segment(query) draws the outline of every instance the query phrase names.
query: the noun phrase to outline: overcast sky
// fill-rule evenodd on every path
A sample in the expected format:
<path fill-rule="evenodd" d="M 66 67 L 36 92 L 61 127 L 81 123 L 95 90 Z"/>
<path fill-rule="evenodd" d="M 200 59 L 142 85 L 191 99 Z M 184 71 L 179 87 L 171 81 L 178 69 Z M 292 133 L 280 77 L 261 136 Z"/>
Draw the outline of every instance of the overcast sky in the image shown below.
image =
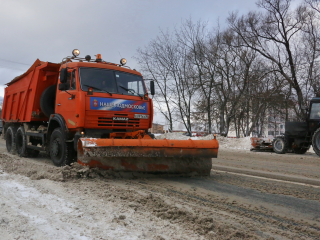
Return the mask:
<path fill-rule="evenodd" d="M 82 57 L 88 54 L 92 56 L 98 53 L 102 53 L 102 58 L 107 61 L 118 63 L 121 57 L 127 58 L 127 66 L 140 70 L 133 58 L 138 48 L 147 45 L 149 41 L 158 35 L 160 29 L 172 29 L 183 21 L 191 17 L 194 21 L 201 20 L 208 21 L 211 26 L 215 25 L 218 18 L 223 26 L 226 18 L 231 11 L 237 11 L 244 13 L 256 9 L 255 0 L 214 0 L 134 0 L 118 0 L 114 1 L 100 0 L 54 0 L 49 1 L 39 0 L 0 0 L 0 96 L 4 96 L 3 90 L 4 84 L 10 81 L 16 76 L 21 74 L 28 69 L 37 58 L 43 61 L 60 62 L 63 57 L 69 56 L 74 48 L 78 48 Z"/>

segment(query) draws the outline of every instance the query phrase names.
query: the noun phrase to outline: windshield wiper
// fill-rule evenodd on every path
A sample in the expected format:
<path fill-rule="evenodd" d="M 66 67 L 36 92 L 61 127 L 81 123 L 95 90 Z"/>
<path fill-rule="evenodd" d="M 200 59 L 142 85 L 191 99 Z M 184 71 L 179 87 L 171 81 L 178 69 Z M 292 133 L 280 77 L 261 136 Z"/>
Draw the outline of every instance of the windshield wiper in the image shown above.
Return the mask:
<path fill-rule="evenodd" d="M 124 87 L 120 85 L 119 84 L 120 87 L 127 91 L 133 93 L 131 94 L 135 94 L 135 93 L 139 96 L 141 97 L 142 100 L 143 98 L 143 96 L 142 96 L 138 93 L 134 92 L 136 91 L 133 89 L 129 89 Z"/>
<path fill-rule="evenodd" d="M 101 89 L 102 88 L 99 88 L 92 86 L 84 84 L 82 85 L 93 88 L 104 92 L 109 93 L 112 97 L 112 93 L 109 92 L 109 91 Z"/>

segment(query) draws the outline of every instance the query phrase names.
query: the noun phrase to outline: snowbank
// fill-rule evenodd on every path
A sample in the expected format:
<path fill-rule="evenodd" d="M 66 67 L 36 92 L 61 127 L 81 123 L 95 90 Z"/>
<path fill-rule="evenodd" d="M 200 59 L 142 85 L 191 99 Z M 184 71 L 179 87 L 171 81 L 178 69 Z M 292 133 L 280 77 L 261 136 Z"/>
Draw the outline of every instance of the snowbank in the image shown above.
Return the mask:
<path fill-rule="evenodd" d="M 252 148 L 251 143 L 250 137 L 238 138 L 230 138 L 218 136 L 217 139 L 219 143 L 219 148 L 231 149 L 244 150 L 249 150 Z"/>
<path fill-rule="evenodd" d="M 217 136 L 217 139 L 219 143 L 219 148 L 235 149 L 240 150 L 250 150 L 251 146 L 251 144 L 250 137 L 238 138 L 229 138 L 225 137 Z M 186 136 L 181 133 L 167 133 L 160 135 L 156 136 L 157 139 L 164 139 L 164 138 L 168 139 L 187 140 L 191 138 L 193 140 L 210 140 L 214 138 L 213 134 L 208 135 L 204 137 L 190 137 Z"/>
<path fill-rule="evenodd" d="M 220 136 L 216 136 L 219 143 L 219 148 L 222 149 L 227 149 L 242 150 L 247 151 L 251 149 L 252 148 L 251 143 L 250 137 L 238 138 L 229 138 Z M 168 139 L 187 140 L 191 138 L 193 140 L 210 140 L 214 138 L 213 134 L 208 135 L 204 137 L 190 137 L 186 136 L 181 133 L 164 133 L 166 134 L 158 135 L 157 134 L 156 139 L 164 139 L 164 138 Z M 308 151 L 308 152 L 313 153 L 315 153 L 312 147 L 312 145 Z"/>

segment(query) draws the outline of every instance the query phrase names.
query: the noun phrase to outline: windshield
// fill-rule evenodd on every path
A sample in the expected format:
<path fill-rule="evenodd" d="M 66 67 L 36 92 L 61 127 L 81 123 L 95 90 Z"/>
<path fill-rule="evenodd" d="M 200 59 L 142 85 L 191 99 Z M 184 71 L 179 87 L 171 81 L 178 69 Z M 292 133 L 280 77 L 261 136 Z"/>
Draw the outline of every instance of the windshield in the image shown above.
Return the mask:
<path fill-rule="evenodd" d="M 143 77 L 136 75 L 113 70 L 94 68 L 80 68 L 79 70 L 81 89 L 84 91 L 88 91 L 88 87 L 92 87 L 94 92 L 106 92 L 123 94 L 128 95 L 142 96 L 146 93 L 142 78 Z"/>

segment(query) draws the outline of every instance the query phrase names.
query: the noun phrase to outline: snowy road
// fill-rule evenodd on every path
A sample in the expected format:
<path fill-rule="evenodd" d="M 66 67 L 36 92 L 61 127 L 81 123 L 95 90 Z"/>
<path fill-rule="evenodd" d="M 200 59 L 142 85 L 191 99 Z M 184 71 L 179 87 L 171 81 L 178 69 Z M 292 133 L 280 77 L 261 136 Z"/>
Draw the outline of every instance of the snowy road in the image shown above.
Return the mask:
<path fill-rule="evenodd" d="M 0 139 L 0 239 L 168 239 L 320 239 L 320 187 L 293 183 L 212 170 L 211 177 L 199 178 L 175 178 L 121 179 L 76 166 L 69 168 L 55 168 L 45 155 L 33 160 L 5 154 L 4 141 Z M 262 172 L 287 177 L 304 178 L 316 181 L 320 180 L 320 160 L 312 153 L 305 155 L 279 155 L 268 153 L 254 153 L 247 151 L 224 148 L 221 143 L 218 159 L 214 159 L 214 165 L 229 168 L 235 168 L 241 171 Z M 80 172 L 87 172 L 79 177 Z"/>

